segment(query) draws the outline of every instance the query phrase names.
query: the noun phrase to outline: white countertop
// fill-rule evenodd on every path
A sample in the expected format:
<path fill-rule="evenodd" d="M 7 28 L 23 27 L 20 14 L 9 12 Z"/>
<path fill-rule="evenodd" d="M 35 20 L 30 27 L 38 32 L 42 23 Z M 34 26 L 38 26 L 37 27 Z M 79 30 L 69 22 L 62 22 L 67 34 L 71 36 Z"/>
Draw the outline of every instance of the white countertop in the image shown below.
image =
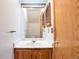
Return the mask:
<path fill-rule="evenodd" d="M 50 43 L 44 40 L 36 40 L 35 44 L 34 42 L 33 44 L 33 40 L 19 40 L 21 41 L 16 41 L 18 42 L 14 43 L 14 48 L 53 48 L 52 43 Z"/>

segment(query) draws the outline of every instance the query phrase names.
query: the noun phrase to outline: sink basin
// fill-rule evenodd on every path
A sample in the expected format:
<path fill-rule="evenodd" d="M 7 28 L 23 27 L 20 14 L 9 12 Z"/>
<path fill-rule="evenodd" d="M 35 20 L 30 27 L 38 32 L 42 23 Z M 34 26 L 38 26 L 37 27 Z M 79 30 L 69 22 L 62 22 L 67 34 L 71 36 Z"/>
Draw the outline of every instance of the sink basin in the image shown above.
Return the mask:
<path fill-rule="evenodd" d="M 46 41 L 21 41 L 17 43 L 15 43 L 14 48 L 45 48 L 52 47 L 52 44 L 50 44 Z"/>
<path fill-rule="evenodd" d="M 35 45 L 40 46 L 41 44 L 41 42 L 33 41 L 31 42 L 26 43 L 26 45 L 31 46 L 37 46 Z"/>

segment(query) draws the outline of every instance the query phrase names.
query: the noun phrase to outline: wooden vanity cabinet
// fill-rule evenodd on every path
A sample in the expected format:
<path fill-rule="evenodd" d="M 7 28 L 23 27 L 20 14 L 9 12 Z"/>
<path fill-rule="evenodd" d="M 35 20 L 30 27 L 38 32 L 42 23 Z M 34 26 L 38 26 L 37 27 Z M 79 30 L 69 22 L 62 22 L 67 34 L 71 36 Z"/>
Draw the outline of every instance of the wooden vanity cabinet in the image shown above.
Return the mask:
<path fill-rule="evenodd" d="M 23 48 L 15 48 L 14 51 L 14 55 L 15 59 L 52 59 L 52 48 L 45 48 L 44 49 L 42 48 L 37 49 L 39 48 L 34 49 L 32 48 L 33 49 L 29 48 L 31 49 Z"/>

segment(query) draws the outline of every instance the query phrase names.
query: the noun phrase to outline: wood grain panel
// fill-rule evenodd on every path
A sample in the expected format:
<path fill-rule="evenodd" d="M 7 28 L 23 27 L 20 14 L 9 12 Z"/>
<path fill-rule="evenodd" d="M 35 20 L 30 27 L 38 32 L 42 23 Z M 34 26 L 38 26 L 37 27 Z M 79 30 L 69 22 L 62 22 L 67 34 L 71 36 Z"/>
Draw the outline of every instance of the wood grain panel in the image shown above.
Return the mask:
<path fill-rule="evenodd" d="M 50 49 L 41 49 L 43 50 L 39 50 L 37 55 L 37 59 L 52 59 L 52 50 Z"/>
<path fill-rule="evenodd" d="M 73 25 L 73 31 L 74 38 L 73 42 L 74 40 L 73 51 L 73 59 L 79 59 L 79 0 L 74 0 L 73 3 L 74 10 L 73 14 L 74 12 L 73 18 L 74 16 Z"/>
<path fill-rule="evenodd" d="M 15 51 L 14 55 L 15 53 L 15 59 L 52 59 L 52 53 L 53 49 L 51 48 L 28 48 L 30 49 L 26 48 L 16 48 L 14 49 Z"/>
<path fill-rule="evenodd" d="M 32 59 L 32 50 L 28 49 L 15 49 L 15 54 L 14 52 L 15 58 L 16 59 Z"/>
<path fill-rule="evenodd" d="M 18 52 L 20 51 L 16 51 L 15 55 L 15 59 L 24 59 L 24 52 L 22 51 Z"/>
<path fill-rule="evenodd" d="M 54 0 L 54 5 L 55 11 L 54 9 L 55 17 L 55 26 L 56 36 L 55 37 L 57 38 L 54 40 L 60 43 L 55 44 L 55 58 L 58 59 L 72 59 L 72 53 L 73 39 L 73 19 L 74 21 L 73 12 L 73 1 L 71 0 Z"/>
<path fill-rule="evenodd" d="M 55 28 L 56 34 L 55 38 L 57 38 L 55 40 L 59 42 L 59 44 L 55 44 L 55 55 L 56 59 L 58 59 L 57 57 L 58 55 L 59 59 L 78 59 L 79 59 L 79 0 L 54 0 L 54 4 L 55 12 L 54 11 L 55 15 Z M 61 50 L 62 53 L 60 53 Z M 63 57 L 60 57 L 61 56 Z"/>

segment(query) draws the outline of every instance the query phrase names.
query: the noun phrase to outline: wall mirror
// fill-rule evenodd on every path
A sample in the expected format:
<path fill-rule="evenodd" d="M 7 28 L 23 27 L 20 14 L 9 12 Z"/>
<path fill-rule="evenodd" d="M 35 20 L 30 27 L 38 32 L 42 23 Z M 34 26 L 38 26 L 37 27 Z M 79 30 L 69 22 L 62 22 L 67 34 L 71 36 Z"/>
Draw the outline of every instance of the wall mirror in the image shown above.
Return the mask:
<path fill-rule="evenodd" d="M 43 30 L 47 25 L 47 27 L 51 26 L 51 22 L 50 19 L 51 21 L 50 14 L 50 2 L 47 6 L 47 0 L 31 0 L 33 1 L 27 0 L 26 1 L 24 0 L 21 1 L 21 6 L 23 13 L 25 21 L 25 31 L 24 29 L 25 33 L 25 38 L 43 38 L 44 33 L 43 35 Z"/>

